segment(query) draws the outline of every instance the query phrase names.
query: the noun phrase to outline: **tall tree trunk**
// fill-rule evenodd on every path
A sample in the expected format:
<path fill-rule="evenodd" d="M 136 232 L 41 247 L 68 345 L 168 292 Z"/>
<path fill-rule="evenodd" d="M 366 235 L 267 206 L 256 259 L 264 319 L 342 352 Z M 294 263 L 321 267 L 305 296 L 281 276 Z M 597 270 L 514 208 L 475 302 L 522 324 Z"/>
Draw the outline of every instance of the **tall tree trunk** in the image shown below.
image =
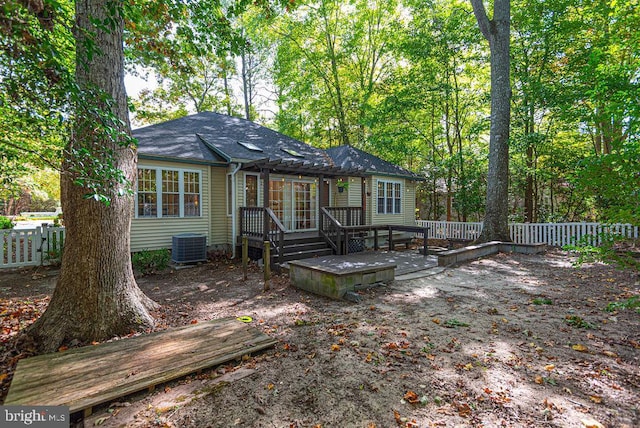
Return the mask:
<path fill-rule="evenodd" d="M 132 272 L 129 241 L 132 212 L 132 197 L 118 197 L 118 183 L 110 182 L 112 188 L 105 188 L 111 198 L 110 205 L 85 197 L 91 190 L 73 183 L 78 177 L 79 153 L 85 150 L 95 158 L 104 160 L 110 156 L 114 166 L 122 171 L 128 180 L 135 181 L 136 167 L 136 150 L 129 146 L 123 146 L 103 132 L 94 132 L 101 127 L 97 117 L 86 113 L 76 114 L 73 135 L 65 150 L 61 180 L 61 196 L 66 228 L 66 235 L 61 272 L 48 309 L 27 332 L 42 353 L 54 351 L 65 343 L 86 343 L 103 340 L 153 326 L 153 319 L 147 310 L 155 305 L 138 287 Z M 118 8 L 115 16 L 110 15 L 108 0 L 82 0 L 76 2 L 77 48 L 76 78 L 80 90 L 97 90 L 112 98 L 112 103 L 99 97 L 85 101 L 92 104 L 97 110 L 111 113 L 115 118 L 111 124 L 130 136 L 130 127 L 123 76 L 123 50 L 122 37 L 123 21 Z M 90 24 L 93 19 L 114 24 L 106 31 Z"/>
<path fill-rule="evenodd" d="M 250 88 L 249 75 L 250 72 L 248 68 L 247 59 L 247 54 L 246 49 L 247 48 L 243 47 L 241 52 L 242 68 L 241 72 L 242 78 L 244 107 L 245 113 L 245 117 L 247 120 L 251 120 L 250 114 L 251 110 L 251 97 L 249 92 Z"/>
<path fill-rule="evenodd" d="M 495 0 L 493 7 L 493 19 L 489 21 L 482 0 L 470 0 L 480 29 L 484 37 L 489 41 L 491 57 L 491 118 L 488 173 L 487 184 L 486 210 L 483 231 L 479 239 L 483 242 L 496 240 L 503 241 L 510 241 L 508 222 L 509 143 L 510 121 L 510 101 L 511 97 L 510 76 L 510 0 Z"/>
<path fill-rule="evenodd" d="M 526 167 L 527 169 L 526 173 L 525 196 L 525 211 L 525 221 L 530 223 L 534 221 L 534 177 L 533 173 L 534 163 L 534 150 L 532 145 L 528 145 L 526 149 Z"/>

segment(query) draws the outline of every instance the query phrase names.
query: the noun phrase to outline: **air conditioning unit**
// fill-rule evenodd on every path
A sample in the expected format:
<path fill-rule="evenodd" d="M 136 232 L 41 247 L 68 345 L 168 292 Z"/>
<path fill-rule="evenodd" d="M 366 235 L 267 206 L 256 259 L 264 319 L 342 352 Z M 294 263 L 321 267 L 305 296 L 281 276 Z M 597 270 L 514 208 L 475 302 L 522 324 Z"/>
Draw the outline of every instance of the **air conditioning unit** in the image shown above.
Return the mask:
<path fill-rule="evenodd" d="M 172 239 L 172 261 L 179 263 L 190 263 L 203 261 L 207 261 L 206 240 L 206 236 L 201 234 L 187 233 L 173 236 Z"/>

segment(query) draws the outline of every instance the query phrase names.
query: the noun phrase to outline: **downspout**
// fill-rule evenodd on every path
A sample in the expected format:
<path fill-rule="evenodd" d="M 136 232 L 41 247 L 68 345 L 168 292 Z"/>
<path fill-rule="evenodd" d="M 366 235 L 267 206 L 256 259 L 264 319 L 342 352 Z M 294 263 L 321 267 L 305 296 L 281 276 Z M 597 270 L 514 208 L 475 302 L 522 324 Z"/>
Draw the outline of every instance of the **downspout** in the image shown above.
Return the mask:
<path fill-rule="evenodd" d="M 237 199 L 236 192 L 237 188 L 236 181 L 236 175 L 241 167 L 241 163 L 237 163 L 231 173 L 231 182 L 232 190 L 231 188 L 232 222 L 232 259 L 236 259 L 236 241 L 237 219 L 237 215 L 236 211 L 237 207 Z"/>

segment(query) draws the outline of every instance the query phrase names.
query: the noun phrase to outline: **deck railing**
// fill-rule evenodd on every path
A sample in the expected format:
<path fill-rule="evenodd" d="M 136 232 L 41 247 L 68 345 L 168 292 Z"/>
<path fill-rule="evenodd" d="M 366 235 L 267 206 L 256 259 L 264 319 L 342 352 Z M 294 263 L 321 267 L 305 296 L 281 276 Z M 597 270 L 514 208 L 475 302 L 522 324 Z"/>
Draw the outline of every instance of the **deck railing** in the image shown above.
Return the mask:
<path fill-rule="evenodd" d="M 394 232 L 402 232 L 412 234 L 415 236 L 425 236 L 428 232 L 425 227 L 415 226 L 393 225 L 375 225 L 355 224 L 345 225 L 332 214 L 337 213 L 343 214 L 342 218 L 346 219 L 346 212 L 342 209 L 327 208 L 325 207 L 320 210 L 321 221 L 320 234 L 332 248 L 336 254 L 342 255 L 365 250 L 367 240 L 373 240 L 373 249 L 378 250 L 380 246 L 379 244 L 380 232 L 383 231 L 382 236 L 386 237 L 389 248 L 394 249 Z M 363 222 L 363 217 L 351 217 L 346 222 Z M 424 254 L 427 255 L 427 250 L 424 246 Z M 353 210 L 361 214 L 362 210 Z"/>
<path fill-rule="evenodd" d="M 360 226 L 365 224 L 365 222 L 362 207 L 324 207 L 323 209 L 334 219 L 342 226 Z"/>
<path fill-rule="evenodd" d="M 35 266 L 54 263 L 60 260 L 64 243 L 64 238 L 65 228 L 44 225 L 29 229 L 14 229 L 0 230 L 0 268 L 12 268 L 28 266 Z"/>
<path fill-rule="evenodd" d="M 603 234 L 614 234 L 629 238 L 638 238 L 640 234 L 640 227 L 627 224 L 617 224 L 587 223 L 575 222 L 571 223 L 509 223 L 510 235 L 514 243 L 523 244 L 545 243 L 551 246 L 562 246 L 575 244 L 582 240 L 586 240 L 589 244 L 598 245 Z M 417 220 L 417 225 L 429 227 L 428 239 L 463 240 L 473 241 L 479 237 L 482 231 L 483 222 L 454 222 Z"/>
<path fill-rule="evenodd" d="M 284 246 L 284 236 L 286 230 L 271 208 L 255 207 L 240 207 L 240 236 L 247 236 L 255 240 L 259 240 L 263 243 L 269 241 L 272 251 L 272 257 L 282 259 Z M 267 224 L 267 229 L 265 234 L 265 224 Z"/>

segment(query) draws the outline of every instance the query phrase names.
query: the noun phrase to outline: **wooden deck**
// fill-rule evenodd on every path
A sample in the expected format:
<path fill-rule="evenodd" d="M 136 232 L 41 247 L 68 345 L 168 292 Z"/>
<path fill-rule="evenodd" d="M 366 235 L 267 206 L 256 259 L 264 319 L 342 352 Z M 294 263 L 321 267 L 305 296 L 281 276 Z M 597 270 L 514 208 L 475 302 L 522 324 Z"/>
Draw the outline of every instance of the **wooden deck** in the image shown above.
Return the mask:
<path fill-rule="evenodd" d="M 70 413 L 84 411 L 89 416 L 92 407 L 144 389 L 151 389 L 155 386 L 272 346 L 278 341 L 233 318 L 225 318 L 97 345 L 37 356 L 19 361 L 4 405 L 61 405 L 70 407 Z"/>

